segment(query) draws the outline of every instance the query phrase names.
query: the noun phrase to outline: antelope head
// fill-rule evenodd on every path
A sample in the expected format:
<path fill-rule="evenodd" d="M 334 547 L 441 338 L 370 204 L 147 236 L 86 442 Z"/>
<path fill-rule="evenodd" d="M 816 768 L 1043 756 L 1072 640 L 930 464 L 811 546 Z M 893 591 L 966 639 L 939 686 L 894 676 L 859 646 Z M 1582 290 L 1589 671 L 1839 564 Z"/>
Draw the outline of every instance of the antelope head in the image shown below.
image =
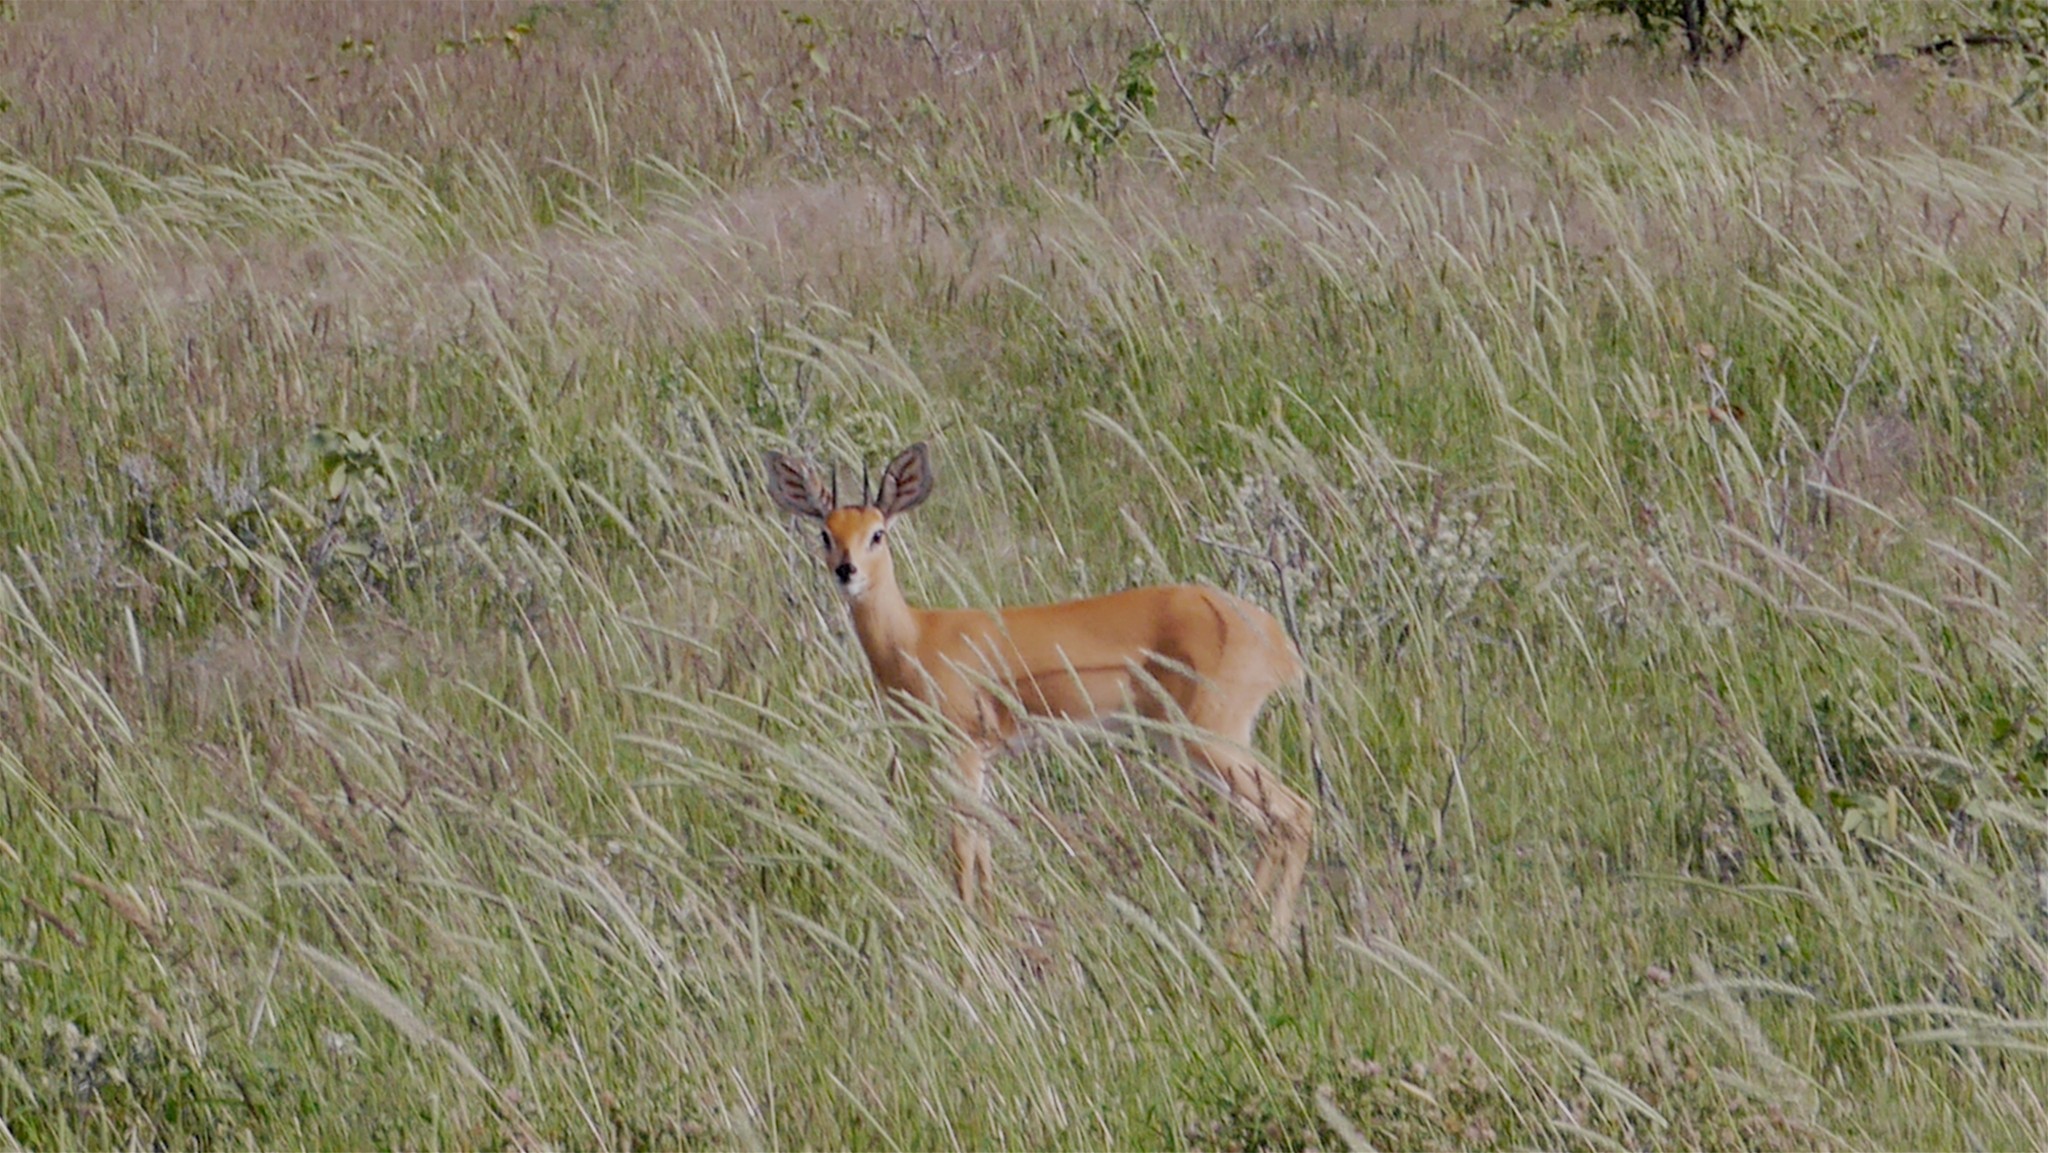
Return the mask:
<path fill-rule="evenodd" d="M 933 477 L 926 445 L 919 441 L 896 456 L 886 468 L 873 496 L 864 491 L 860 504 L 839 505 L 835 481 L 829 490 L 819 468 L 811 461 L 774 452 L 767 453 L 771 497 L 783 510 L 817 522 L 826 565 L 846 599 L 857 601 L 876 588 L 894 588 L 893 565 L 888 546 L 888 533 L 895 519 L 922 504 L 932 493 Z"/>

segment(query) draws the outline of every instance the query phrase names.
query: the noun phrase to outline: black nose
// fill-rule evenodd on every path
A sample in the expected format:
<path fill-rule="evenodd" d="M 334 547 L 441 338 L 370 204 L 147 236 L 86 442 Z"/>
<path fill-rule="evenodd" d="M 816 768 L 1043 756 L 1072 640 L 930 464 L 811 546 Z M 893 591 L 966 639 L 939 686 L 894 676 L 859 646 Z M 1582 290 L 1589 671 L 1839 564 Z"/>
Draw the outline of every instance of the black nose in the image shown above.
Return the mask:
<path fill-rule="evenodd" d="M 842 584 L 850 582 L 854 574 L 855 570 L 851 562 L 841 562 L 834 571 L 837 578 Z"/>

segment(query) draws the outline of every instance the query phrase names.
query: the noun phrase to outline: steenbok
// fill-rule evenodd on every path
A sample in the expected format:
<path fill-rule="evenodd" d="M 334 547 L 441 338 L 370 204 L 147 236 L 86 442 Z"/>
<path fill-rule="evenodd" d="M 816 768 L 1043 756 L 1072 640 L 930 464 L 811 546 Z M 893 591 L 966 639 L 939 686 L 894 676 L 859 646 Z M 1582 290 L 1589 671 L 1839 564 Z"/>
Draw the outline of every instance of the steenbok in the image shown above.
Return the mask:
<path fill-rule="evenodd" d="M 932 610 L 911 608 L 898 587 L 888 544 L 891 525 L 931 496 L 934 478 L 925 444 L 919 442 L 897 456 L 884 471 L 871 503 L 840 506 L 815 464 L 770 452 L 767 458 L 771 495 L 779 507 L 820 524 L 825 561 L 850 609 L 852 623 L 885 701 L 900 705 L 907 697 L 943 719 L 955 737 L 954 760 L 963 785 L 976 798 L 984 797 L 986 758 L 1017 741 L 1033 716 L 1107 727 L 1122 715 L 1175 726 L 1173 743 L 1226 790 L 1233 804 L 1257 825 L 1262 851 L 1255 870 L 1254 900 L 1270 902 L 1270 930 L 1276 943 L 1286 935 L 1311 848 L 1314 820 L 1312 807 L 1249 752 L 1256 718 L 1271 693 L 1300 681 L 1304 671 L 1292 643 L 1273 615 L 1232 595 L 1204 586 L 1149 587 L 1059 604 L 992 609 Z M 961 812 L 952 833 L 959 897 L 973 907 L 992 875 L 989 840 L 972 818 Z"/>

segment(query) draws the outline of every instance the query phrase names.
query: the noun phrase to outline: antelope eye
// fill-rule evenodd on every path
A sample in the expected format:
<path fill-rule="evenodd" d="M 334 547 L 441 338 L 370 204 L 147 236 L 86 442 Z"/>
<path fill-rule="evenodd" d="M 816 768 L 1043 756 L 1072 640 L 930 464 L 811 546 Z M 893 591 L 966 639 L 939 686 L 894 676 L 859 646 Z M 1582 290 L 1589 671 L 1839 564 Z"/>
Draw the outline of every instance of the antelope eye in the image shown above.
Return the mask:
<path fill-rule="evenodd" d="M 878 529 L 873 533 L 871 540 L 871 547 L 881 545 L 884 535 L 884 530 Z"/>
<path fill-rule="evenodd" d="M 832 544 L 832 538 L 829 531 L 821 531 L 821 540 L 824 546 L 829 549 Z"/>

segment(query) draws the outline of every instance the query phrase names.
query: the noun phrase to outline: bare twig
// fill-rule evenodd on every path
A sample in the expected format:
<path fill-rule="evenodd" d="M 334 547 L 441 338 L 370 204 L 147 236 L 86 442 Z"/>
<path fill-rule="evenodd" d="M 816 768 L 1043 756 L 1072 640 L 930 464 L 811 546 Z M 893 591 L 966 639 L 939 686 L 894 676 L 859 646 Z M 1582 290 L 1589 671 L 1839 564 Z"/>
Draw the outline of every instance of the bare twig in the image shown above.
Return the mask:
<path fill-rule="evenodd" d="M 1200 133 L 1211 144 L 1210 166 L 1214 168 L 1221 143 L 1220 139 L 1221 121 L 1212 124 L 1203 115 L 1189 87 L 1176 64 L 1173 51 L 1152 13 L 1149 0 L 1133 0 L 1133 4 L 1142 15 L 1155 37 L 1174 83 L 1181 94 Z"/>
<path fill-rule="evenodd" d="M 1821 455 L 1824 463 L 1833 451 L 1840 436 L 1854 391 L 1867 375 L 1879 346 L 1879 337 L 1873 336 L 1868 343 L 1865 350 L 1844 389 L 1830 433 Z"/>
<path fill-rule="evenodd" d="M 932 54 L 936 71 L 942 80 L 945 75 L 945 65 L 944 58 L 933 33 L 933 23 L 928 6 L 920 0 L 914 0 L 912 7 L 918 15 L 923 26 L 920 32 L 913 34 L 912 38 L 922 40 Z"/>
<path fill-rule="evenodd" d="M 1081 64 L 1073 47 L 1069 44 L 1067 51 L 1070 63 L 1074 69 L 1080 82 L 1081 88 L 1086 92 L 1092 94 L 1096 91 L 1094 84 Z"/>
<path fill-rule="evenodd" d="M 1816 460 L 1821 480 L 1830 491 L 1834 486 L 1834 454 L 1844 426 L 1854 392 L 1867 375 L 1879 346 L 1879 338 L 1873 335 L 1843 391 L 1829 435 Z M 1821 514 L 1824 524 L 1833 521 L 1833 502 L 1831 493 L 1823 490 Z M 1808 489 L 1816 488 L 1809 479 Z"/>

